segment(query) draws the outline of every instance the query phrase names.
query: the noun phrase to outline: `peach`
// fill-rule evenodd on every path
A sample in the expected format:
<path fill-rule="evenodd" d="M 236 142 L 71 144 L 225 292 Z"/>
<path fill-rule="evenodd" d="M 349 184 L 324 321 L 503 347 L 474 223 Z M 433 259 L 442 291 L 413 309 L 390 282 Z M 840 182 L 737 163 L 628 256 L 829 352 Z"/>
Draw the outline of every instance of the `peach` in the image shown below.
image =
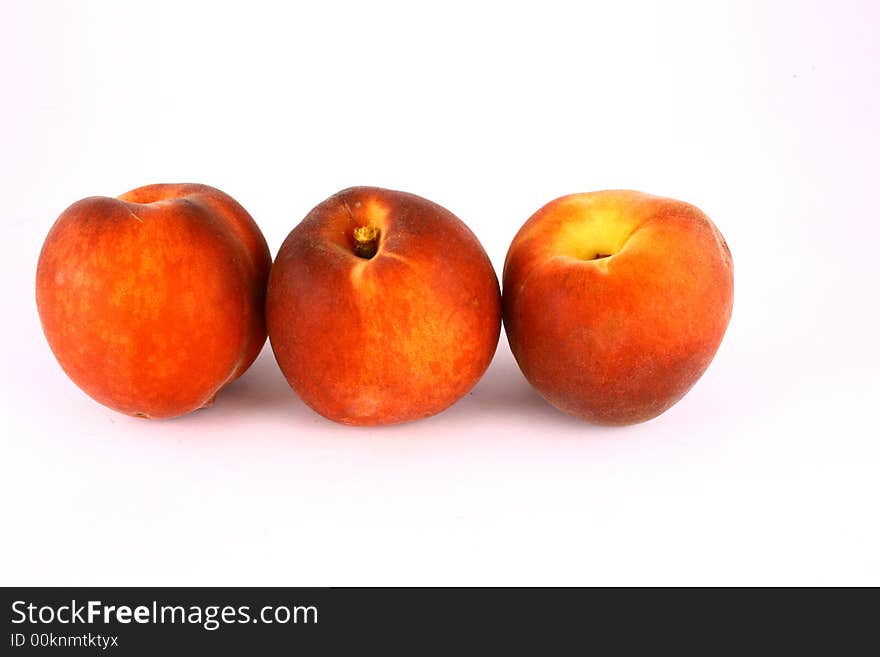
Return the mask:
<path fill-rule="evenodd" d="M 486 370 L 494 354 L 500 331 L 500 295 L 497 278 L 487 255 L 473 233 L 453 213 L 425 199 L 411 194 L 370 187 L 357 187 L 341 191 L 315 207 L 284 241 L 271 271 L 267 295 L 267 322 L 270 342 L 278 362 L 290 385 L 311 408 L 331 420 L 352 425 L 372 425 L 404 422 L 433 415 L 447 408 L 471 389 Z"/>
<path fill-rule="evenodd" d="M 561 197 L 544 206 L 525 223 L 510 245 L 503 272 L 503 304 L 504 322 L 511 349 L 525 377 L 546 400 L 566 413 L 597 424 L 620 425 L 641 422 L 656 417 L 681 399 L 707 368 L 721 342 L 731 315 L 733 296 L 733 268 L 729 250 L 720 232 L 705 214 L 688 203 L 632 191 L 602 191 Z"/>
<path fill-rule="evenodd" d="M 46 238 L 39 258 L 36 280 L 37 307 L 46 338 L 61 367 L 78 386 L 98 402 L 123 413 L 146 418 L 171 418 L 210 404 L 219 390 L 243 373 L 257 356 L 266 339 L 263 305 L 271 258 L 265 239 L 250 215 L 233 199 L 217 189 L 198 184 L 158 184 L 135 189 L 116 198 L 90 197 L 75 203 L 60 215 Z"/>

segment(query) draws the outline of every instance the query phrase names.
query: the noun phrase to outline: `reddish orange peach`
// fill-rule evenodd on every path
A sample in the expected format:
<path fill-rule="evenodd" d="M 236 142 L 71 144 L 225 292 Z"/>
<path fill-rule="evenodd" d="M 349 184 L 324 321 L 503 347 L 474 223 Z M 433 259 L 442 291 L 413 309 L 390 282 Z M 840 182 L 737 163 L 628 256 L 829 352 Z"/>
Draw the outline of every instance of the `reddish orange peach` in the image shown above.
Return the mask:
<path fill-rule="evenodd" d="M 267 297 L 267 321 L 270 341 L 279 365 L 291 386 L 310 407 L 331 420 L 354 425 L 372 425 L 404 422 L 436 414 L 454 403 L 475 385 L 492 360 L 500 332 L 500 294 L 496 275 L 483 248 L 473 234 L 456 216 L 438 205 L 413 194 L 368 187 L 343 190 L 320 204 L 291 232 L 280 249 L 270 275 Z"/>
<path fill-rule="evenodd" d="M 525 223 L 511 244 L 504 267 L 503 288 L 504 323 L 511 349 L 526 378 L 552 405 L 576 417 L 599 424 L 620 425 L 650 420 L 672 406 L 696 383 L 716 353 L 729 322 L 733 299 L 733 266 L 727 244 L 714 224 L 698 208 L 683 202 L 632 191 L 605 191 L 561 197 L 544 206 Z"/>
<path fill-rule="evenodd" d="M 248 369 L 266 340 L 263 306 L 271 257 L 264 237 L 250 215 L 235 200 L 217 189 L 198 184 L 160 184 L 137 188 L 118 197 L 90 197 L 77 202 L 62 213 L 47 236 L 39 258 L 36 281 L 37 305 L 45 336 L 62 369 L 84 391 L 98 402 L 123 413 L 146 418 L 171 418 L 211 404 L 217 392 Z"/>

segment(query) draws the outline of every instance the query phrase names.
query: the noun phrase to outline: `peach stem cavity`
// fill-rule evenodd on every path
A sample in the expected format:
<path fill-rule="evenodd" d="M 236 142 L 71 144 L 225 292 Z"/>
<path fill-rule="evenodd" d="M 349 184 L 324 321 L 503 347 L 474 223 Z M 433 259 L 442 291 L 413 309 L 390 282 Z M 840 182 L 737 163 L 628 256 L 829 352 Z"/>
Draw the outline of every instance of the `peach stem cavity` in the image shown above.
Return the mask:
<path fill-rule="evenodd" d="M 380 230 L 374 226 L 360 226 L 354 228 L 353 232 L 354 242 L 354 252 L 359 258 L 370 259 L 377 253 Z"/>

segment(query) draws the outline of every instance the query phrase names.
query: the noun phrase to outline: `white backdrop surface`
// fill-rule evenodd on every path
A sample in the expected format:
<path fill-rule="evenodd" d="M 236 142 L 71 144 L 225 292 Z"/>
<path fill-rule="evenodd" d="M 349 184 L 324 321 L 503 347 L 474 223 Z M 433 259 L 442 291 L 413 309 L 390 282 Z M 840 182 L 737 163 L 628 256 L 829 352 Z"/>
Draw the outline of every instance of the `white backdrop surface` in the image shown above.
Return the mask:
<path fill-rule="evenodd" d="M 711 584 L 880 584 L 880 434 L 874 412 L 879 391 L 878 154 L 880 150 L 880 8 L 872 2 L 395 3 L 0 2 L 0 185 L 2 193 L 3 378 L 0 453 L 0 583 L 10 585 Z M 517 228 L 542 204 L 565 193 L 624 187 L 680 198 L 705 209 L 724 233 L 735 261 L 736 297 L 732 322 L 714 364 L 686 398 L 655 421 L 619 430 L 594 427 L 566 417 L 543 402 L 521 377 L 503 337 L 487 375 L 461 403 L 432 419 L 390 428 L 357 429 L 333 424 L 310 411 L 286 385 L 268 347 L 248 373 L 219 396 L 214 407 L 174 421 L 152 422 L 121 416 L 93 402 L 64 376 L 42 336 L 34 302 L 34 274 L 40 245 L 56 216 L 79 197 L 116 194 L 152 182 L 201 182 L 221 188 L 241 202 L 261 225 L 274 255 L 288 231 L 317 203 L 345 186 L 371 184 L 414 192 L 450 208 L 476 232 L 499 271 Z"/>

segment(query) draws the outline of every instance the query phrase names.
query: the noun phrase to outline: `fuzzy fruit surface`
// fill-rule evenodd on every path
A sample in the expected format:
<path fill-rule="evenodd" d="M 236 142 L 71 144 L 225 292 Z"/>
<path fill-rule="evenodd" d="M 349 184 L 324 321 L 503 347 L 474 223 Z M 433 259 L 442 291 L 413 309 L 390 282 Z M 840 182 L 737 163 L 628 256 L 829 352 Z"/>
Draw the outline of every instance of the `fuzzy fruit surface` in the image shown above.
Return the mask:
<path fill-rule="evenodd" d="M 98 402 L 123 413 L 148 418 L 176 417 L 212 403 L 217 391 L 242 374 L 255 359 L 266 339 L 263 305 L 271 258 L 265 239 L 250 215 L 233 199 L 217 189 L 197 184 L 156 184 L 135 189 L 116 198 L 92 197 L 76 202 L 61 214 L 48 234 L 39 257 L 36 280 L 37 307 L 46 338 L 61 367 L 78 386 Z"/>
<path fill-rule="evenodd" d="M 523 225 L 510 246 L 503 271 L 503 303 L 504 323 L 511 349 L 525 377 L 541 395 L 560 410 L 593 423 L 613 425 L 633 424 L 656 417 L 681 399 L 705 371 L 719 347 L 730 318 L 733 300 L 733 268 L 730 252 L 720 232 L 701 210 L 683 202 L 624 189 L 562 196 L 541 208 Z"/>
<path fill-rule="evenodd" d="M 448 210 L 417 195 L 371 187 L 356 187 L 339 192 L 313 209 L 285 240 L 272 267 L 267 295 L 267 322 L 272 349 L 289 384 L 310 407 L 330 420 L 353 425 L 372 425 L 398 423 L 430 416 L 447 408 L 471 389 L 487 369 L 498 343 L 501 318 L 499 285 L 488 257 L 474 234 Z"/>

